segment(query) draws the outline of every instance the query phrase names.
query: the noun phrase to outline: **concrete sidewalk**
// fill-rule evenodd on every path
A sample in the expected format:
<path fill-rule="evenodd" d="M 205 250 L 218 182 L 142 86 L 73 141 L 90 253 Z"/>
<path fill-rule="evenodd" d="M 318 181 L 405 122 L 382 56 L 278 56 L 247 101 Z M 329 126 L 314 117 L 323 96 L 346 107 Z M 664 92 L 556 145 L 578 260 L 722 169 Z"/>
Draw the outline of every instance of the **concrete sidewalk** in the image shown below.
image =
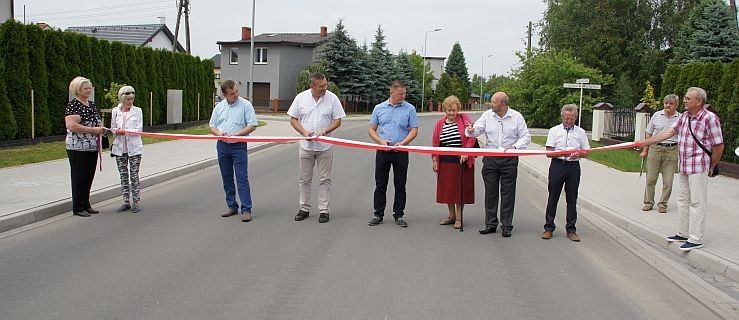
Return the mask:
<path fill-rule="evenodd" d="M 706 268 L 739 282 L 739 233 L 735 232 L 739 227 L 739 219 L 729 214 L 739 207 L 739 180 L 719 176 L 709 180 L 709 211 L 707 215 L 705 244 L 704 248 L 685 253 L 678 250 L 676 244 L 670 244 L 665 240 L 666 236 L 675 234 L 677 222 L 676 191 L 669 204 L 668 214 L 660 214 L 655 210 L 646 213 L 641 211 L 645 177 L 640 178 L 638 173 L 625 173 L 588 160 L 583 160 L 579 202 L 583 215 L 595 213 L 621 228 L 648 241 L 678 253 L 691 264 L 700 268 Z M 64 213 L 70 213 L 70 185 L 68 159 L 51 161 L 0 170 L 0 232 L 6 231 Z M 189 141 L 181 140 L 154 144 L 145 146 L 143 164 L 141 168 L 142 188 L 163 182 L 178 176 L 204 169 L 217 163 L 214 142 L 210 141 Z M 92 204 L 120 197 L 119 178 L 114 162 L 109 156 L 109 151 L 103 154 L 103 172 L 98 171 L 93 184 Z M 259 119 L 268 123 L 254 132 L 254 136 L 295 136 L 286 116 L 269 116 L 259 115 Z M 546 184 L 549 159 L 539 156 L 521 157 L 520 170 L 530 173 Z M 251 151 L 270 146 L 271 142 L 250 144 Z M 368 121 L 369 115 L 347 117 L 346 121 Z M 533 135 L 546 135 L 547 130 L 531 129 Z M 444 113 L 425 113 L 421 116 L 439 117 Z M 532 143 L 530 149 L 542 148 Z M 583 234 L 585 242 L 588 234 Z M 145 202 L 142 207 L 145 213 Z"/>
<path fill-rule="evenodd" d="M 661 214 L 655 209 L 648 212 L 641 211 L 646 175 L 639 177 L 639 173 L 628 173 L 619 171 L 590 160 L 584 159 L 581 163 L 582 173 L 578 203 L 581 215 L 591 212 L 598 215 L 632 234 L 678 254 L 695 267 L 708 269 L 739 283 L 739 220 L 733 212 L 739 208 L 739 198 L 736 193 L 739 189 L 739 180 L 722 176 L 709 178 L 708 191 L 708 211 L 706 217 L 704 248 L 685 252 L 678 249 L 681 243 L 669 243 L 665 238 L 677 233 L 677 191 L 679 187 L 676 177 L 673 187 L 673 193 L 668 205 L 668 213 Z M 550 160 L 545 157 L 521 157 L 519 169 L 528 172 L 546 184 Z M 657 197 L 659 197 L 661 182 L 660 178 L 657 183 Z M 544 149 L 532 143 L 528 149 Z M 582 237 L 587 241 L 587 233 Z"/>

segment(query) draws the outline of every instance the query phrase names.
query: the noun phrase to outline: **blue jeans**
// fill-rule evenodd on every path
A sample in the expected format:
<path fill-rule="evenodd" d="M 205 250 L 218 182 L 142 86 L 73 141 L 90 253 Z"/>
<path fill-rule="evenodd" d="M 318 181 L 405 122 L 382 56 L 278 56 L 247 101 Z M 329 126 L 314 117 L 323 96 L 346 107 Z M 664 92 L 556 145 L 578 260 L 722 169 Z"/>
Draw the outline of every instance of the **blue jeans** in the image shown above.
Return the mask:
<path fill-rule="evenodd" d="M 241 213 L 251 213 L 252 207 L 252 202 L 247 170 L 248 162 L 247 143 L 229 143 L 218 141 L 217 146 L 218 160 L 223 182 L 223 186 L 226 197 L 226 205 L 235 210 L 239 210 L 239 205 L 235 198 L 236 189 L 234 185 L 234 173 L 235 173 L 239 196 L 241 203 Z"/>

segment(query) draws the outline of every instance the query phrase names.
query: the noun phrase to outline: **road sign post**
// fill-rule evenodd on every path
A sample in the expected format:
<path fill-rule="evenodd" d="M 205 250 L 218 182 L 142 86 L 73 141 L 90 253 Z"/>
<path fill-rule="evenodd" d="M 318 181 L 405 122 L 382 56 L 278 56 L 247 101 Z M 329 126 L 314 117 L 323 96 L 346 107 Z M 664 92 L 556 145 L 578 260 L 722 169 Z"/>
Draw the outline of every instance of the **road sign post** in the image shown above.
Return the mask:
<path fill-rule="evenodd" d="M 564 83 L 564 88 L 569 88 L 580 89 L 580 99 L 578 117 L 578 126 L 581 126 L 582 111 L 583 91 L 584 89 L 601 90 L 601 84 L 589 84 L 590 79 L 584 78 L 582 79 L 577 79 L 575 83 Z"/>

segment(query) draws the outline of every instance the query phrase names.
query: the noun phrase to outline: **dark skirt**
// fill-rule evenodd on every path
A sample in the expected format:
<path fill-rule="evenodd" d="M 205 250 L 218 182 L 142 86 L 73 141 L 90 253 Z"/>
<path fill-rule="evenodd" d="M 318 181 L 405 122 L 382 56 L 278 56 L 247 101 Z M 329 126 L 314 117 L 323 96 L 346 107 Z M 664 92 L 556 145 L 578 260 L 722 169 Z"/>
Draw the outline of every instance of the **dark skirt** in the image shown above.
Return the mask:
<path fill-rule="evenodd" d="M 441 161 L 438 164 L 436 203 L 459 204 L 462 199 L 464 204 L 473 204 L 475 195 L 474 184 L 474 166 L 471 168 L 465 163 L 462 167 L 459 162 L 453 163 Z"/>

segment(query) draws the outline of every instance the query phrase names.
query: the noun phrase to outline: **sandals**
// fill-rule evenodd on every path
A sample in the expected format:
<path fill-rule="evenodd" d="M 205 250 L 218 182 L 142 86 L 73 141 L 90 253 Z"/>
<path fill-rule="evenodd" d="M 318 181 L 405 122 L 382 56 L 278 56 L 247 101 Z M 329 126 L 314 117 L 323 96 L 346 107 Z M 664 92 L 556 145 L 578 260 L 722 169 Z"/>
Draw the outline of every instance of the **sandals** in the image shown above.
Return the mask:
<path fill-rule="evenodd" d="M 455 219 L 451 218 L 444 218 L 438 223 L 441 225 L 450 225 L 455 223 Z"/>
<path fill-rule="evenodd" d="M 462 225 L 462 221 L 460 220 L 456 220 L 456 222 L 454 224 L 454 229 L 461 229 Z"/>

